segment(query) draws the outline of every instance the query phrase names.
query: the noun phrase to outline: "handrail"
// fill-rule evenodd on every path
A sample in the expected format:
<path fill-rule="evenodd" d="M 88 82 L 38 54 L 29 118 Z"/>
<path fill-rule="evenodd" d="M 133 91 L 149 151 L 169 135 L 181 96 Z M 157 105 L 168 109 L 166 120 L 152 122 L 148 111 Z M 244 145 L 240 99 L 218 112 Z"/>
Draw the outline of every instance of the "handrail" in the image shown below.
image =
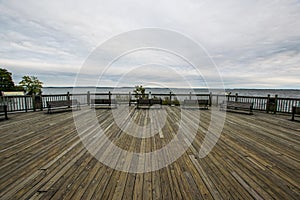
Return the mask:
<path fill-rule="evenodd" d="M 164 101 L 163 105 L 180 105 L 184 99 L 207 99 L 210 101 L 210 105 L 218 106 L 224 99 L 232 101 L 245 102 L 253 103 L 253 109 L 262 111 L 273 112 L 292 113 L 292 106 L 300 106 L 300 98 L 292 98 L 278 97 L 276 94 L 274 98 L 269 95 L 265 97 L 259 96 L 240 96 L 237 94 L 225 95 L 208 93 L 208 94 L 181 93 L 177 94 L 171 93 L 149 93 L 144 96 L 151 98 L 160 98 Z M 116 99 L 117 101 L 125 103 L 126 102 L 130 104 L 134 98 L 135 94 L 129 93 L 113 93 L 109 92 L 105 93 L 94 93 L 86 92 L 88 93 L 69 94 L 71 93 L 61 94 L 48 94 L 39 96 L 31 95 L 3 96 L 0 97 L 0 105 L 3 104 L 8 106 L 8 112 L 27 111 L 43 110 L 47 106 L 45 102 L 50 101 L 76 99 L 83 105 L 88 104 L 89 106 L 91 97 L 96 96 L 94 97 L 105 96 L 100 98 L 107 98 Z"/>

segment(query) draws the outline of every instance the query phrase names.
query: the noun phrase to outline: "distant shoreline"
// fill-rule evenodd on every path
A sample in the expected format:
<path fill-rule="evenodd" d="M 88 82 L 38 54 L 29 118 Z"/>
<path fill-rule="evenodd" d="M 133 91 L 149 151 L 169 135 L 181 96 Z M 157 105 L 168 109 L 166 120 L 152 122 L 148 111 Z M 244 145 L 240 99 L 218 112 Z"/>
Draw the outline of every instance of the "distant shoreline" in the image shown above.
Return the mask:
<path fill-rule="evenodd" d="M 215 88 L 211 89 L 205 88 L 157 88 L 145 87 L 147 93 L 150 92 L 154 94 L 163 94 L 171 92 L 175 94 L 187 93 L 196 93 L 203 94 L 211 92 L 214 94 L 224 94 L 224 92 L 229 93 L 233 95 L 237 94 L 241 96 L 252 96 L 265 97 L 269 95 L 273 96 L 278 95 L 278 97 L 300 98 L 300 89 L 257 89 L 259 88 L 253 89 L 242 88 L 236 89 L 237 88 L 231 89 L 233 88 L 219 89 Z M 104 93 L 108 93 L 109 91 L 113 93 L 124 93 L 133 92 L 134 87 L 91 87 L 84 86 L 80 87 L 74 87 L 68 86 L 70 87 L 44 87 L 42 90 L 43 94 L 64 94 L 68 92 L 71 93 L 84 93 L 88 92 Z"/>
<path fill-rule="evenodd" d="M 47 86 L 42 88 L 46 88 L 66 88 L 90 88 L 107 89 L 112 89 L 116 88 L 125 89 L 129 89 L 134 88 L 134 86 L 132 87 L 108 87 L 110 86 L 104 87 L 86 86 L 75 86 L 77 87 L 69 86 Z M 300 87 L 299 89 L 295 88 L 225 88 L 225 90 L 279 90 L 292 91 L 290 90 L 296 91 L 300 91 Z M 177 87 L 172 88 L 168 88 L 152 87 L 145 87 L 145 89 L 191 89 L 208 90 L 206 89 L 215 90 L 219 90 L 223 88 L 175 88 Z"/>

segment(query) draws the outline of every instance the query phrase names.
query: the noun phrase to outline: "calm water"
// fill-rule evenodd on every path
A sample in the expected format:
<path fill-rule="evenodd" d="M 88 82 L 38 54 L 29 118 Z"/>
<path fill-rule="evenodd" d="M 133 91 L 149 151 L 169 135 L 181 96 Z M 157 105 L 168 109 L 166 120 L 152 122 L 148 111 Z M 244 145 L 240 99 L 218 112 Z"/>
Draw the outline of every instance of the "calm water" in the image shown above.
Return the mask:
<path fill-rule="evenodd" d="M 233 94 L 238 93 L 239 95 L 246 96 L 266 96 L 269 94 L 274 97 L 276 93 L 279 97 L 300 98 L 300 90 L 290 89 L 226 89 L 226 92 L 231 92 L 231 94 Z M 87 93 L 89 90 L 90 92 L 105 93 L 110 91 L 113 93 L 126 93 L 131 92 L 135 89 L 133 88 L 99 88 L 85 87 L 75 88 L 76 93 Z M 146 93 L 150 92 L 159 94 L 160 93 L 169 93 L 171 89 L 171 91 L 175 94 L 190 93 L 190 92 L 199 94 L 204 93 L 208 93 L 208 89 L 193 89 L 195 90 L 187 89 L 176 88 L 172 89 L 156 88 L 146 88 Z M 64 94 L 68 92 L 73 93 L 73 88 L 71 87 L 48 87 L 43 88 L 43 94 Z M 222 90 L 214 89 L 210 91 L 214 94 L 223 94 Z"/>

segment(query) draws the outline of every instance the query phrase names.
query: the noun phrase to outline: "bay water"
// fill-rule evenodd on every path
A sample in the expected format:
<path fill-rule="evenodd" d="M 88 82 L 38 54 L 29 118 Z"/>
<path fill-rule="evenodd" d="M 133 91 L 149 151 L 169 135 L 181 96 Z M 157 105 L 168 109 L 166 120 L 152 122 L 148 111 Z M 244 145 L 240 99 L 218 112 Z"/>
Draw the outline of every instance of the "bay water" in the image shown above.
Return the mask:
<path fill-rule="evenodd" d="M 200 94 L 208 94 L 210 91 L 214 94 L 224 94 L 224 92 L 233 94 L 234 96 L 237 92 L 241 96 L 257 96 L 266 97 L 269 93 L 273 98 L 276 94 L 282 98 L 300 98 L 300 89 L 228 89 L 224 90 L 216 89 L 207 90 L 209 89 L 197 88 L 192 89 L 184 88 L 170 88 L 172 89 L 164 88 L 145 88 L 147 93 L 151 92 L 153 94 L 167 94 L 171 92 L 175 94 L 187 94 L 191 93 Z M 74 91 L 72 87 L 44 87 L 42 90 L 44 94 L 66 94 L 67 92 L 72 93 L 76 92 L 77 93 L 86 93 L 89 91 L 92 93 L 108 93 L 109 91 L 112 93 L 121 93 L 125 94 L 131 92 L 135 89 L 132 87 L 122 87 L 118 88 L 108 87 L 76 87 Z"/>

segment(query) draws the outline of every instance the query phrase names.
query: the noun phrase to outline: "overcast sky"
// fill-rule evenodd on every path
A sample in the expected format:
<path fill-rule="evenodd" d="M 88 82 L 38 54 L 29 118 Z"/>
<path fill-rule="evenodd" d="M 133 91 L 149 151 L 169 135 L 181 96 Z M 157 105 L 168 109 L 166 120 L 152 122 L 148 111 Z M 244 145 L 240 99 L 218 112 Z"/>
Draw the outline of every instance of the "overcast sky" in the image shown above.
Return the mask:
<path fill-rule="evenodd" d="M 133 30 L 151 27 L 172 30 L 187 36 L 202 46 L 218 68 L 226 88 L 300 88 L 300 0 L 254 0 L 248 1 L 234 0 L 216 1 L 212 0 L 160 1 L 143 1 L 137 0 L 121 1 L 62 1 L 26 0 L 20 1 L 12 0 L 0 2 L 0 67 L 5 68 L 12 72 L 15 83 L 19 82 L 23 75 L 34 75 L 44 82 L 44 86 L 73 86 L 77 72 L 81 69 L 90 54 L 100 45 L 115 36 Z M 158 86 L 185 87 L 184 80 L 188 80 L 193 87 L 203 87 L 203 81 L 207 77 L 202 77 L 194 71 L 193 67 L 189 66 L 177 57 L 166 52 L 146 50 L 141 52 L 136 52 L 117 61 L 110 68 L 102 77 L 101 86 L 132 86 L 139 83 L 149 85 Z M 89 81 L 89 73 L 86 79 L 85 85 L 94 85 Z M 175 43 L 170 39 L 170 44 Z"/>

